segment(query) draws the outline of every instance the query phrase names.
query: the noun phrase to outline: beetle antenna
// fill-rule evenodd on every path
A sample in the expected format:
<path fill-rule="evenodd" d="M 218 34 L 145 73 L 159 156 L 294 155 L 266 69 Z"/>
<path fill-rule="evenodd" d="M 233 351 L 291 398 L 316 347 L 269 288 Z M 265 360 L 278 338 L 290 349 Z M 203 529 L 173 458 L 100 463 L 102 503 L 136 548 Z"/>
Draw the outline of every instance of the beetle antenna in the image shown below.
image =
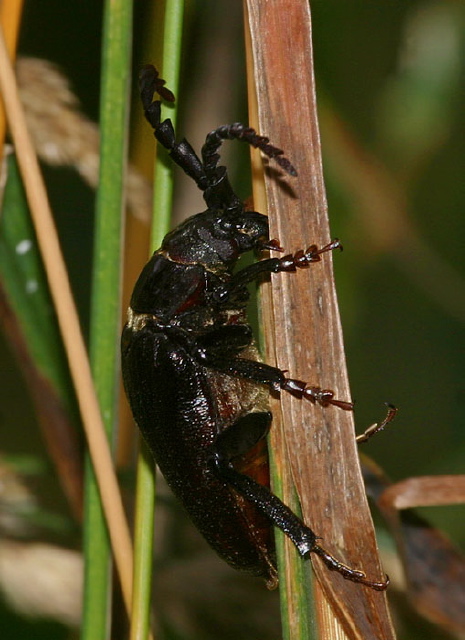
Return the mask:
<path fill-rule="evenodd" d="M 166 81 L 159 77 L 159 71 L 152 65 L 148 64 L 143 66 L 140 72 L 139 79 L 140 93 L 142 102 L 145 110 L 149 108 L 152 103 L 154 94 L 156 93 L 163 99 L 168 102 L 175 102 L 175 95 L 166 86 L 165 88 Z"/>
<path fill-rule="evenodd" d="M 146 65 L 140 70 L 139 83 L 140 94 L 146 118 L 153 129 L 156 139 L 168 150 L 173 161 L 181 167 L 185 173 L 191 177 L 203 192 L 208 186 L 208 181 L 202 163 L 189 143 L 184 138 L 180 143 L 176 142 L 175 132 L 170 119 L 161 120 L 161 100 L 152 100 L 155 93 L 168 102 L 175 102 L 175 95 L 165 86 L 165 80 L 159 77 L 159 71 L 152 65 Z"/>
<path fill-rule="evenodd" d="M 240 123 L 221 126 L 207 135 L 205 143 L 202 149 L 202 162 L 198 157 L 190 144 L 184 138 L 180 143 L 176 142 L 175 132 L 170 119 L 161 120 L 161 101 L 153 99 L 155 93 L 164 100 L 171 103 L 175 101 L 175 96 L 165 85 L 165 80 L 160 78 L 158 70 L 151 64 L 144 66 L 141 70 L 139 80 L 140 94 L 144 109 L 146 118 L 152 127 L 156 138 L 169 152 L 172 158 L 196 183 L 199 188 L 205 192 L 210 188 L 214 191 L 225 181 L 225 174 L 218 166 L 220 155 L 216 152 L 225 140 L 241 140 L 262 151 L 265 155 L 274 160 L 284 171 L 293 176 L 297 176 L 297 172 L 282 150 L 270 144 L 268 137 L 258 135 L 255 130 Z M 239 201 L 230 187 L 231 194 L 229 199 L 232 207 Z"/>
<path fill-rule="evenodd" d="M 202 149 L 202 159 L 207 175 L 214 174 L 220 157 L 217 152 L 222 143 L 226 140 L 231 140 L 235 139 L 246 142 L 255 148 L 259 149 L 268 157 L 275 160 L 279 166 L 289 174 L 293 176 L 297 176 L 297 172 L 289 160 L 283 155 L 284 151 L 270 144 L 268 137 L 258 135 L 255 130 L 240 123 L 235 123 L 230 125 L 224 125 L 211 132 L 207 135 L 205 143 Z"/>

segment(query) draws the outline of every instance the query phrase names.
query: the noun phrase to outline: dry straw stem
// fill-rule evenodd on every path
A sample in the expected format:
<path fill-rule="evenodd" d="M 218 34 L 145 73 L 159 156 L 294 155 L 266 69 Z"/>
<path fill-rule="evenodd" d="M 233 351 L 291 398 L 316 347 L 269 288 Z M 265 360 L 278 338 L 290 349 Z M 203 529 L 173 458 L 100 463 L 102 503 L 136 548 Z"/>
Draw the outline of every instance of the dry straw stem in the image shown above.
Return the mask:
<path fill-rule="evenodd" d="M 14 142 L 35 229 L 59 323 L 80 408 L 83 424 L 101 495 L 115 557 L 116 566 L 120 576 L 124 600 L 129 613 L 132 593 L 132 545 L 110 452 L 92 380 L 89 363 L 82 335 L 47 196 L 35 153 L 27 130 L 23 109 L 19 99 L 13 71 L 1 28 L 0 30 L 0 88 L 12 137 Z"/>
<path fill-rule="evenodd" d="M 310 11 L 309 4 L 300 0 L 248 0 L 247 5 L 258 106 L 259 130 L 284 150 L 298 171 L 298 178 L 278 180 L 275 175 L 265 175 L 266 196 L 272 237 L 277 237 L 286 251 L 291 252 L 315 243 L 321 246 L 331 240 L 323 180 L 313 72 Z M 284 437 L 280 436 L 275 419 L 272 437 L 288 454 L 295 484 L 301 501 L 304 520 L 323 538 L 322 544 L 332 553 L 352 567 L 363 568 L 370 580 L 383 580 L 384 574 L 378 559 L 373 527 L 359 467 L 352 414 L 333 407 L 323 409 L 282 394 L 280 405 Z M 339 399 L 348 400 L 350 396 L 333 275 L 331 256 L 325 255 L 322 262 L 294 275 L 283 274 L 271 278 L 271 298 L 267 325 L 273 327 L 275 344 L 268 344 L 268 361 L 288 370 L 293 377 L 334 389 Z M 347 581 L 323 567 L 317 558 L 312 560 L 317 576 L 316 603 L 319 628 L 326 638 L 394 638 L 385 595 Z"/>
<path fill-rule="evenodd" d="M 428 476 L 408 478 L 390 486 L 382 493 L 380 500 L 387 507 L 399 510 L 428 506 L 444 506 L 456 504 L 465 504 L 465 475 L 440 475 L 438 476 Z"/>
<path fill-rule="evenodd" d="M 23 0 L 0 0 L 0 21 L 4 34 L 5 42 L 10 59 L 14 59 L 15 55 L 23 4 Z M 0 160 L 3 156 L 3 146 L 6 128 L 5 113 L 2 105 L 0 103 Z"/>

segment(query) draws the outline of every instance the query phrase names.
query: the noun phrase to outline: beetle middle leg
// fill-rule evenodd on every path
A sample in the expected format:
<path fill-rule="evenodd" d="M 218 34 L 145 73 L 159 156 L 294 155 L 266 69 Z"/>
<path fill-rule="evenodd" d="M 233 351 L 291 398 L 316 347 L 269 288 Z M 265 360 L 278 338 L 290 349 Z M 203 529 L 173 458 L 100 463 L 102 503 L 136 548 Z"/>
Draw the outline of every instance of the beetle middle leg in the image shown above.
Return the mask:
<path fill-rule="evenodd" d="M 305 381 L 285 377 L 285 372 L 278 368 L 253 360 L 233 356 L 233 351 L 229 337 L 236 333 L 237 327 L 233 325 L 219 327 L 215 332 L 215 338 L 216 346 L 212 344 L 208 345 L 205 341 L 197 340 L 193 349 L 193 356 L 204 366 L 214 369 L 219 372 L 246 379 L 267 386 L 274 392 L 286 391 L 301 399 L 306 399 L 313 403 L 324 407 L 332 405 L 348 411 L 353 410 L 353 403 L 336 399 L 332 390 L 314 386 L 308 386 Z M 220 345 L 229 345 L 227 357 L 221 353 Z"/>
<path fill-rule="evenodd" d="M 252 380 L 261 384 L 265 384 L 275 391 L 284 390 L 293 394 L 300 398 L 305 398 L 324 407 L 330 404 L 346 410 L 353 410 L 353 403 L 335 399 L 333 391 L 316 387 L 308 387 L 305 382 L 285 377 L 283 371 L 269 365 L 252 360 L 237 357 L 240 351 L 252 342 L 252 333 L 249 325 L 229 325 L 220 328 L 206 334 L 196 341 L 197 355 L 202 359 L 203 363 L 224 373 Z M 396 417 L 398 410 L 393 404 L 386 403 L 387 411 L 383 420 L 370 426 L 361 434 L 355 437 L 357 444 L 365 443 L 373 436 L 386 428 Z"/>
<path fill-rule="evenodd" d="M 361 444 L 367 442 L 370 438 L 386 428 L 386 426 L 392 422 L 397 414 L 398 410 L 395 406 L 389 403 L 386 403 L 387 408 L 387 412 L 385 417 L 380 423 L 376 423 L 367 428 L 362 434 L 356 436 L 356 440 L 357 444 Z"/>
<path fill-rule="evenodd" d="M 255 444 L 267 434 L 271 420 L 271 413 L 253 413 L 245 416 L 219 435 L 215 443 L 211 461 L 214 471 L 234 489 L 254 505 L 261 512 L 291 540 L 303 558 L 308 558 L 311 553 L 318 555 L 329 569 L 338 572 L 346 579 L 363 584 L 377 590 L 383 590 L 387 588 L 389 581 L 373 581 L 368 579 L 363 571 L 352 568 L 337 559 L 325 549 L 317 543 L 318 536 L 294 514 L 292 510 L 288 507 L 266 487 L 260 484 L 250 477 L 236 470 L 233 463 L 234 459 L 244 454 Z"/>

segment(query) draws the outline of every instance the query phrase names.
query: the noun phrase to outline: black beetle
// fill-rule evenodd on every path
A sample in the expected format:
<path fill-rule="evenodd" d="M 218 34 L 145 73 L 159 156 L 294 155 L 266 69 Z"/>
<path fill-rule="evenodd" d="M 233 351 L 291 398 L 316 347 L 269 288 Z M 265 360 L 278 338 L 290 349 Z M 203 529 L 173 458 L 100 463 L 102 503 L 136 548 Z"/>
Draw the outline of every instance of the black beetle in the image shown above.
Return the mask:
<path fill-rule="evenodd" d="M 265 259 L 233 272 L 240 255 L 250 250 L 282 251 L 277 240 L 270 240 L 267 216 L 246 209 L 229 184 L 226 168 L 218 165 L 218 149 L 227 138 L 245 141 L 276 161 L 289 175 L 297 173 L 281 150 L 271 145 L 268 139 L 239 123 L 220 127 L 207 135 L 200 159 L 185 139 L 178 143 L 170 119 L 160 120 L 160 100 L 153 101 L 155 92 L 168 102 L 175 99 L 151 64 L 141 71 L 140 90 L 146 117 L 157 139 L 202 191 L 208 209 L 193 216 L 169 233 L 143 270 L 135 286 L 122 339 L 122 363 L 125 388 L 135 420 L 168 484 L 184 505 L 195 525 L 218 554 L 233 567 L 265 578 L 269 587 L 276 586 L 277 580 L 271 523 L 278 527 L 292 540 L 303 558 L 315 552 L 331 570 L 337 571 L 345 578 L 383 591 L 388 582 L 367 580 L 365 572 L 348 567 L 317 544 L 317 535 L 270 491 L 265 440 L 272 418 L 267 406 L 267 390 L 289 392 L 323 406 L 331 404 L 351 411 L 352 403 L 337 400 L 331 392 L 285 376 L 283 371 L 260 362 L 246 317 L 247 285 L 264 273 L 293 272 L 320 260 L 321 254 L 340 246 L 337 240 L 319 249 L 315 245 L 286 257 Z"/>

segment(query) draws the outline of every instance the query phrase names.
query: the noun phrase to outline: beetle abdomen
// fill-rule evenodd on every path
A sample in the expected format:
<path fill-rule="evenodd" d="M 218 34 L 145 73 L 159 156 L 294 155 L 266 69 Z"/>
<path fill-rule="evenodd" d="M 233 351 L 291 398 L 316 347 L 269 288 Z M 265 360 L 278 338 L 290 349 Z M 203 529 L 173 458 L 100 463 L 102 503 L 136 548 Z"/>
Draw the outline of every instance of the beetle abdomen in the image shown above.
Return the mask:
<path fill-rule="evenodd" d="M 123 367 L 126 390 L 135 419 L 156 461 L 168 484 L 187 510 L 193 522 L 216 552 L 232 566 L 252 574 L 265 577 L 270 587 L 276 584 L 272 531 L 267 520 L 256 509 L 254 505 L 243 499 L 216 474 L 210 462 L 217 434 L 235 422 L 235 413 L 243 410 L 233 403 L 229 403 L 228 418 L 221 417 L 225 405 L 218 404 L 216 396 L 222 381 L 213 382 L 212 373 L 200 365 L 179 345 L 147 320 L 138 330 L 126 326 L 123 335 Z M 247 384 L 256 391 L 256 386 L 225 376 L 220 377 L 241 385 Z"/>

